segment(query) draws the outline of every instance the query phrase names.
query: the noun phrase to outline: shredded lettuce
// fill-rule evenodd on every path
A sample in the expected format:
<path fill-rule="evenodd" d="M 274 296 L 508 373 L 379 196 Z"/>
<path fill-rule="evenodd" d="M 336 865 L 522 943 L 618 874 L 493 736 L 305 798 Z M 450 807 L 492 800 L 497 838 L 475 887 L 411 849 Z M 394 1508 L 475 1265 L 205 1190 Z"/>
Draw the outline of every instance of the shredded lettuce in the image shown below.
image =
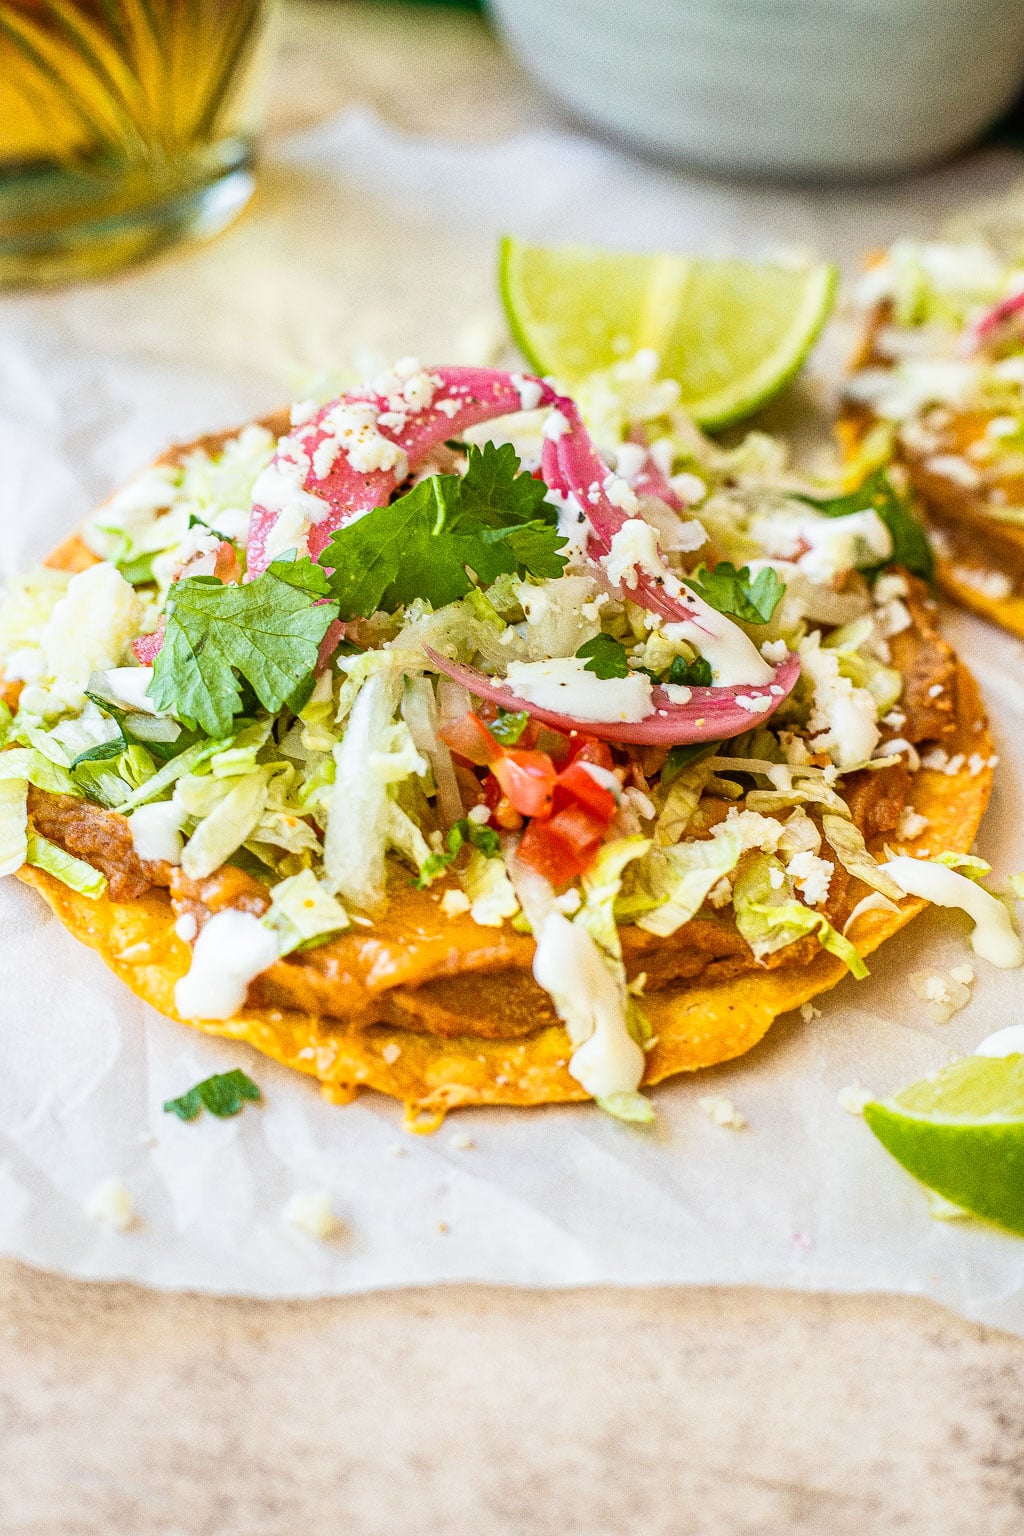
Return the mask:
<path fill-rule="evenodd" d="M 519 902 L 502 859 L 489 854 L 477 847 L 472 847 L 467 868 L 458 875 L 459 882 L 471 902 L 470 915 L 475 922 L 483 926 L 500 927 L 505 920 L 514 918 L 519 911 Z"/>
<path fill-rule="evenodd" d="M 262 921 L 278 935 L 281 955 L 285 955 L 300 947 L 311 947 L 314 941 L 324 941 L 351 926 L 349 917 L 341 903 L 323 888 L 311 871 L 307 870 L 278 883 L 272 890 L 270 906 Z"/>
<path fill-rule="evenodd" d="M 618 1093 L 599 1098 L 595 1101 L 600 1109 L 614 1117 L 627 1123 L 642 1124 L 653 1124 L 656 1118 L 654 1108 L 650 1100 L 638 1091 Z"/>
<path fill-rule="evenodd" d="M 210 771 L 215 778 L 225 778 L 236 777 L 256 770 L 258 756 L 269 740 L 274 720 L 268 717 L 238 731 L 230 746 L 213 754 L 210 760 Z"/>
<path fill-rule="evenodd" d="M 630 1035 L 641 1047 L 651 1036 L 648 1022 L 627 989 L 626 971 L 622 956 L 621 937 L 615 915 L 616 903 L 620 895 L 626 870 L 634 861 L 643 859 L 652 847 L 650 839 L 634 836 L 611 841 L 602 846 L 591 868 L 582 877 L 583 904 L 573 920 L 576 925 L 586 930 L 595 943 L 615 982 Z"/>
<path fill-rule="evenodd" d="M 801 772 L 800 776 L 791 789 L 751 790 L 746 796 L 745 807 L 750 810 L 769 815 L 784 809 L 808 803 L 817 804 L 840 817 L 850 819 L 850 810 L 846 803 L 836 791 L 820 777 L 812 777 Z"/>
<path fill-rule="evenodd" d="M 652 351 L 643 350 L 634 355 L 573 381 L 573 393 L 596 444 L 604 452 L 617 452 L 634 423 L 665 422 L 666 428 L 677 419 L 686 436 L 679 446 L 679 453 L 692 452 L 693 443 L 699 440 L 699 434 L 682 412 L 677 409 L 680 391 L 676 380 L 656 378 L 658 359 Z"/>
<path fill-rule="evenodd" d="M 803 905 L 796 897 L 781 862 L 770 854 L 761 854 L 750 859 L 740 871 L 734 884 L 733 901 L 737 929 L 750 947 L 756 959 L 760 960 L 809 934 L 814 934 L 822 947 L 840 958 L 856 978 L 861 979 L 868 974 L 866 966 L 851 942 L 836 931 L 823 915 Z"/>
<path fill-rule="evenodd" d="M 322 846 L 316 831 L 304 820 L 288 811 L 268 808 L 261 816 L 247 846 L 256 850 L 256 845 L 261 845 L 259 849 L 261 856 L 271 849 L 287 854 L 319 856 L 322 852 Z"/>
<path fill-rule="evenodd" d="M 397 643 L 385 649 L 371 650 L 338 658 L 338 669 L 344 676 L 339 692 L 335 719 L 339 725 L 346 720 L 364 686 L 370 678 L 380 673 L 387 674 L 390 682 L 409 676 L 416 676 L 430 666 L 427 658 L 419 651 Z"/>
<path fill-rule="evenodd" d="M 27 855 L 28 822 L 27 817 L 27 779 L 0 779 L 0 876 L 12 874 L 25 863 Z"/>
<path fill-rule="evenodd" d="M 975 239 L 961 243 L 915 240 L 907 238 L 895 241 L 886 253 L 884 262 L 864 275 L 863 286 L 873 293 L 882 283 L 884 293 L 893 301 L 896 321 L 901 326 L 917 326 L 931 323 L 955 329 L 962 326 L 976 307 L 993 303 L 1000 296 L 1005 276 L 1005 265 L 986 244 Z"/>
<path fill-rule="evenodd" d="M 660 846 L 669 846 L 678 842 L 684 836 L 712 773 L 710 762 L 706 760 L 692 762 L 674 777 L 659 811 L 654 830 L 654 842 Z"/>
<path fill-rule="evenodd" d="M 154 580 L 158 570 L 166 577 L 178 562 L 178 547 L 196 524 L 234 542 L 243 542 L 250 518 L 254 482 L 273 457 L 276 439 L 264 428 L 251 424 L 226 443 L 222 452 L 213 457 L 200 448 L 188 454 L 180 465 L 157 465 L 136 476 L 92 516 L 84 531 L 87 544 L 100 556 L 115 563 L 127 579 L 137 584 Z"/>
<path fill-rule="evenodd" d="M 611 841 L 603 845 L 589 870 L 582 876 L 583 904 L 573 920 L 589 932 L 606 956 L 616 963 L 615 968 L 619 974 L 624 975 L 621 958 L 621 942 L 614 914 L 615 903 L 619 895 L 627 866 L 646 855 L 651 847 L 650 839 L 634 836 Z"/>
<path fill-rule="evenodd" d="M 930 862 L 938 863 L 958 872 L 979 883 L 991 873 L 992 866 L 978 856 L 952 851 L 945 851 L 935 856 Z"/>
<path fill-rule="evenodd" d="M 131 794 L 115 806 L 123 815 L 141 805 L 162 797 L 165 791 L 195 768 L 208 760 L 218 752 L 230 746 L 232 737 L 198 742 L 185 750 L 139 784 Z"/>
<path fill-rule="evenodd" d="M 636 926 L 665 938 L 674 933 L 694 917 L 715 885 L 734 870 L 742 852 L 742 840 L 723 823 L 714 837 L 663 848 L 653 847 L 645 858 L 632 867 L 628 899 L 636 910 L 638 895 L 653 905 L 635 917 Z"/>
<path fill-rule="evenodd" d="M 371 760 L 393 722 L 401 692 L 401 674 L 390 667 L 376 670 L 365 680 L 354 701 L 342 742 L 334 749 L 335 779 L 329 802 L 324 854 L 326 885 L 346 902 L 365 912 L 381 911 L 386 901 L 386 857 L 391 831 L 391 810 L 398 810 L 388 793 L 388 784 L 371 770 Z"/>
<path fill-rule="evenodd" d="M 879 717 L 883 716 L 896 706 L 903 691 L 903 675 L 896 669 L 885 665 L 875 658 L 863 652 L 862 647 L 875 633 L 875 624 L 870 616 L 865 616 L 834 631 L 823 643 L 823 649 L 835 650 L 839 658 L 839 672 L 856 687 L 867 689 L 874 699 Z"/>
<path fill-rule="evenodd" d="M 29 832 L 27 840 L 27 850 L 25 862 L 46 872 L 77 892 L 91 899 L 96 899 L 104 893 L 107 884 L 106 877 L 92 866 L 75 857 L 37 833 Z"/>
<path fill-rule="evenodd" d="M 825 838 L 848 873 L 897 903 L 904 894 L 889 874 L 879 866 L 868 850 L 861 833 L 852 821 L 832 813 L 825 813 L 821 819 Z"/>
<path fill-rule="evenodd" d="M 430 858 L 432 851 L 415 820 L 390 796 L 385 807 L 385 841 L 388 849 L 393 849 L 404 857 L 416 871 L 420 874 Z"/>
<path fill-rule="evenodd" d="M 0 782 L 7 780 L 24 780 L 37 788 L 51 793 L 81 796 L 81 791 L 74 781 L 67 769 L 51 761 L 35 748 L 11 748 L 0 753 Z"/>
<path fill-rule="evenodd" d="M 259 770 L 235 781 L 226 794 L 197 825 L 185 846 L 182 856 L 182 868 L 189 878 L 200 879 L 212 874 L 253 835 L 261 818 L 267 799 L 267 770 Z"/>

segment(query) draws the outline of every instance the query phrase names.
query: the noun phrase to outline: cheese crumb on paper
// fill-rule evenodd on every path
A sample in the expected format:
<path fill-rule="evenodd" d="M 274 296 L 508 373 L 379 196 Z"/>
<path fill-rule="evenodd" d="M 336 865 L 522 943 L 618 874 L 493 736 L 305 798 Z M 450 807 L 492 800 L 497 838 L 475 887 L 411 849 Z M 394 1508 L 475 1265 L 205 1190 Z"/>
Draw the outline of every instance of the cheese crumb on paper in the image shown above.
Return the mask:
<path fill-rule="evenodd" d="M 284 1210 L 284 1218 L 294 1226 L 320 1241 L 327 1241 L 337 1236 L 341 1230 L 341 1224 L 332 1210 L 329 1196 L 325 1192 L 297 1191 L 290 1198 Z"/>
<path fill-rule="evenodd" d="M 948 974 L 921 972 L 912 973 L 909 979 L 910 988 L 918 998 L 925 1002 L 934 1021 L 939 1024 L 944 1024 L 970 1000 L 970 984 L 974 979 L 973 969 L 968 966 L 959 966 Z"/>
<path fill-rule="evenodd" d="M 728 1097 L 717 1095 L 699 1097 L 698 1104 L 718 1127 L 740 1130 L 746 1128 L 748 1123 L 744 1115 L 739 1111 Z"/>
<path fill-rule="evenodd" d="M 837 1091 L 836 1099 L 838 1104 L 844 1111 L 852 1116 L 862 1116 L 865 1105 L 873 1100 L 875 1096 L 871 1091 L 863 1087 L 857 1080 Z"/>
<path fill-rule="evenodd" d="M 126 1231 L 135 1223 L 136 1217 L 133 1197 L 123 1182 L 114 1176 L 100 1182 L 84 1204 L 84 1213 L 90 1219 L 120 1231 Z"/>

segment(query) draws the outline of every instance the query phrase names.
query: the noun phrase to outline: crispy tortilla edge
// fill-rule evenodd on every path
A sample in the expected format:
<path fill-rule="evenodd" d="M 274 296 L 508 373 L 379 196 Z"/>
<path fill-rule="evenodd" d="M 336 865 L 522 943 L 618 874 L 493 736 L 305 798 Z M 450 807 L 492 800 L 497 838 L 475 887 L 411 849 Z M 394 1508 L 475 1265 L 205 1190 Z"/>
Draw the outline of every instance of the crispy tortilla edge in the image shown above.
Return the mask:
<path fill-rule="evenodd" d="M 174 932 L 174 914 L 167 892 L 155 888 L 134 903 L 113 903 L 106 895 L 91 901 L 39 870 L 24 867 L 18 876 L 41 894 L 65 929 L 93 950 L 133 993 L 173 1020 L 225 1039 L 241 1040 L 285 1066 L 316 1078 L 327 1097 L 345 1103 L 366 1086 L 403 1101 L 428 1126 L 450 1109 L 474 1104 L 527 1105 L 584 1100 L 589 1097 L 568 1071 L 569 1045 L 563 1028 L 553 1026 L 521 1040 L 441 1039 L 383 1024 L 360 1029 L 295 1011 L 248 1008 L 228 1021 L 183 1020 L 174 1007 L 174 986 L 188 968 L 190 949 Z M 751 977 L 673 987 L 642 1000 L 656 1040 L 648 1055 L 644 1086 L 736 1058 L 758 1044 L 776 1018 L 828 991 L 847 973 L 843 963 L 824 951 L 801 969 L 765 971 L 754 988 Z M 988 766 L 975 775 L 965 768 L 953 776 L 923 768 L 914 778 L 910 806 L 929 819 L 928 836 L 917 844 L 965 852 L 971 846 L 990 796 L 992 772 Z M 990 758 L 993 749 L 976 683 L 962 663 L 958 665 L 958 737 L 953 749 Z M 868 955 L 927 905 L 909 898 L 897 914 L 872 910 L 859 918 L 853 935 L 859 953 Z M 78 535 L 72 535 L 46 561 L 65 570 L 81 570 L 96 560 Z M 198 445 L 214 451 L 232 432 L 170 449 L 158 462 L 174 461 Z M 283 416 L 266 420 L 272 430 L 286 430 Z"/>
<path fill-rule="evenodd" d="M 969 557 L 962 562 L 944 558 L 933 548 L 935 583 L 944 594 L 962 607 L 1024 640 L 1024 597 L 993 598 L 956 575 L 958 565 L 974 566 L 981 571 L 991 567 L 991 563 Z M 843 454 L 849 460 L 854 459 L 868 429 L 877 420 L 868 410 L 847 406 L 842 412 L 836 426 L 836 434 Z M 847 358 L 846 369 L 849 374 L 872 362 L 876 335 L 884 320 L 884 305 L 877 305 L 866 317 Z M 943 526 L 931 514 L 932 497 L 918 484 L 913 486 L 914 499 L 926 525 L 926 531 L 944 532 Z M 980 507 L 979 522 L 983 523 L 985 508 Z"/>

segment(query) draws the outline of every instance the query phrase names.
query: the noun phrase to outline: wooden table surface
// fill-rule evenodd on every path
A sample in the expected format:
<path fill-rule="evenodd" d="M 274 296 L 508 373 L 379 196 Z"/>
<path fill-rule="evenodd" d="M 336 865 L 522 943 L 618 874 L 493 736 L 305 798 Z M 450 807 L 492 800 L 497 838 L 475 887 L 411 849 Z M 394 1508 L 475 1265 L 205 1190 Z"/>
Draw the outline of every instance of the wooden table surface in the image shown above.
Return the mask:
<path fill-rule="evenodd" d="M 930 1536 L 1016 1536 L 1024 1527 L 1024 1341 L 962 1323 L 927 1302 L 717 1289 L 535 1293 L 456 1287 L 311 1303 L 266 1303 L 153 1293 L 128 1285 L 80 1284 L 0 1260 L 0 1536 L 564 1536 L 743 1536 L 926 1533 Z M 402 129 L 490 137 L 558 118 L 494 44 L 477 17 L 454 11 L 331 3 L 288 8 L 269 131 L 280 134 L 363 100 Z"/>

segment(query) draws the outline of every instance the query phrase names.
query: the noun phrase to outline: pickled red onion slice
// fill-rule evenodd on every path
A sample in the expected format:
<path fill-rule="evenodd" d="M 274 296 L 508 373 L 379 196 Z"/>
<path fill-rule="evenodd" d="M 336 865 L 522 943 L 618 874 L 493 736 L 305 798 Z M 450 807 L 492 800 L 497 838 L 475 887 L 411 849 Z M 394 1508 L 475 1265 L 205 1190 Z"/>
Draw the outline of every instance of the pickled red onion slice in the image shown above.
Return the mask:
<path fill-rule="evenodd" d="M 581 732 L 599 739 L 637 745 L 674 745 L 715 741 L 736 736 L 768 718 L 792 691 L 800 672 L 799 658 L 791 654 L 775 668 L 772 684 L 728 687 L 692 687 L 690 701 L 683 705 L 671 703 L 664 689 L 653 688 L 655 713 L 638 722 L 595 722 L 542 708 L 515 695 L 509 685 L 425 647 L 430 662 L 443 674 L 468 689 L 475 697 L 491 702 L 510 712 L 524 711 L 538 721 L 564 733 Z"/>

